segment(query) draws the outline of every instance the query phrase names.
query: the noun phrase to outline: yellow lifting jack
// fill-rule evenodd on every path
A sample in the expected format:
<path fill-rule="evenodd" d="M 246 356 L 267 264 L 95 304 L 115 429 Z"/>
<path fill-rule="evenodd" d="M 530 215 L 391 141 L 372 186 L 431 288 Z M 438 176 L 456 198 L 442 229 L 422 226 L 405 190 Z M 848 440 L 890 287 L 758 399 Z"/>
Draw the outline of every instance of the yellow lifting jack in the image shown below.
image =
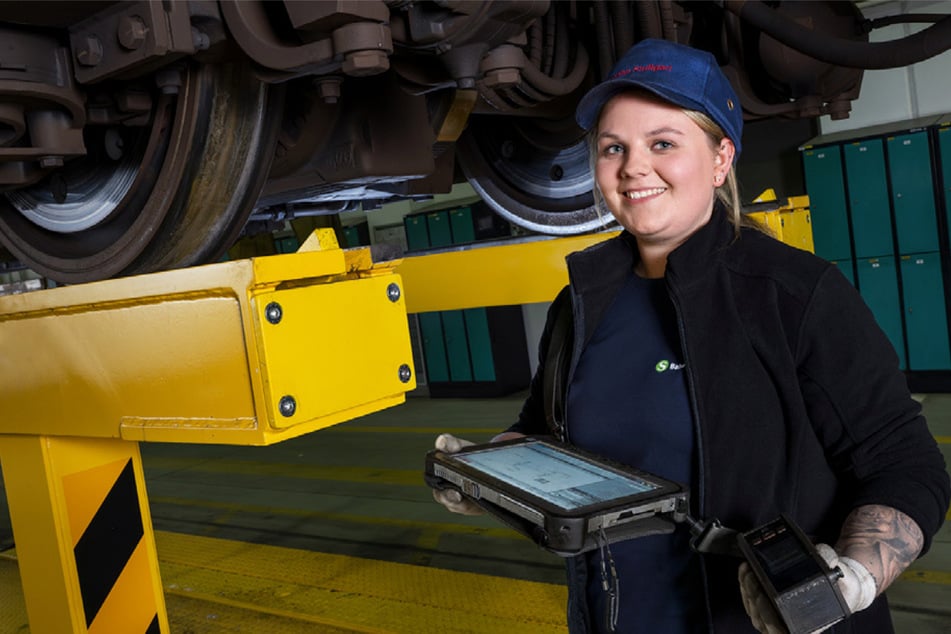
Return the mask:
<path fill-rule="evenodd" d="M 169 632 L 138 443 L 142 441 L 268 445 L 404 402 L 415 383 L 404 293 L 393 263 L 373 264 L 368 249 L 340 250 L 331 231 L 319 230 L 294 254 L 258 258 L 0 297 L 0 454 L 30 627 L 37 634 L 141 632 Z"/>

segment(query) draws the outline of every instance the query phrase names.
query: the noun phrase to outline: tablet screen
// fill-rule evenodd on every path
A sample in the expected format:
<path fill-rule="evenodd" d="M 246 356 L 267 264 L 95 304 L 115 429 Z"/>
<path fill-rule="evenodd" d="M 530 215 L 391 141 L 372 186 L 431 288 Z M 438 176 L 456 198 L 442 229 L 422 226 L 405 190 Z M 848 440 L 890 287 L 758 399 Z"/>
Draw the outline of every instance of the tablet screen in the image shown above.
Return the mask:
<path fill-rule="evenodd" d="M 657 484 L 629 475 L 619 474 L 558 450 L 551 446 L 538 442 L 528 443 L 457 454 L 453 457 L 460 462 L 471 466 L 540 498 L 561 509 L 569 511 L 616 499 L 649 492 L 659 488 Z"/>

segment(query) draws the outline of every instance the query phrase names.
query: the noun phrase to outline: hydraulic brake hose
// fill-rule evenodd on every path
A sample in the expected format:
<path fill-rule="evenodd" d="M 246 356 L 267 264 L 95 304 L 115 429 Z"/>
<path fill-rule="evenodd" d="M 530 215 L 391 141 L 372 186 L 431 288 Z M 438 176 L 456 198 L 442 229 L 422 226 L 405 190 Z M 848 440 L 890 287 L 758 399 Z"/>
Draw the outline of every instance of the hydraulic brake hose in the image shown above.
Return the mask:
<path fill-rule="evenodd" d="M 931 58 L 951 48 L 951 15 L 919 33 L 897 40 L 878 43 L 860 42 L 826 36 L 819 32 L 808 29 L 785 17 L 782 13 L 757 0 L 725 0 L 718 3 L 726 10 L 737 15 L 742 20 L 748 22 L 785 45 L 821 61 L 841 66 L 864 69 L 880 69 L 904 67 Z"/>

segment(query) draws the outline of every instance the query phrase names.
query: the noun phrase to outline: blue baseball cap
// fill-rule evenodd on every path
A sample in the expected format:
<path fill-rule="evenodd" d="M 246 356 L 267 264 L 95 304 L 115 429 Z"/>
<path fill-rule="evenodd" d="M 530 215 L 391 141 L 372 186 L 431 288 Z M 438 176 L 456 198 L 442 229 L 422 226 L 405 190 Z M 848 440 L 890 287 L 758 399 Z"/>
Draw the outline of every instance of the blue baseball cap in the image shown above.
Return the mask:
<path fill-rule="evenodd" d="M 614 96 L 632 87 L 643 88 L 676 105 L 703 113 L 717 123 L 736 148 L 736 157 L 740 155 L 743 118 L 740 101 L 711 53 L 662 39 L 645 39 L 633 46 L 618 62 L 605 80 L 591 89 L 580 101 L 576 111 L 576 121 L 586 131 L 595 126 L 602 107 Z"/>

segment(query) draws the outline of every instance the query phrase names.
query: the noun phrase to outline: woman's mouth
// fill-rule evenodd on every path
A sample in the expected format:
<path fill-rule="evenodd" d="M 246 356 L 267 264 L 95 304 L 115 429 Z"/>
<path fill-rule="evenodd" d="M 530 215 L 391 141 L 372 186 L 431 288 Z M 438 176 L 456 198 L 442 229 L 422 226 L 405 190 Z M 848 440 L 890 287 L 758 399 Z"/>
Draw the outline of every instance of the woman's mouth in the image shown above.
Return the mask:
<path fill-rule="evenodd" d="M 632 200 L 636 200 L 660 194 L 666 191 L 666 188 L 662 187 L 632 191 L 623 192 L 624 197 Z"/>

